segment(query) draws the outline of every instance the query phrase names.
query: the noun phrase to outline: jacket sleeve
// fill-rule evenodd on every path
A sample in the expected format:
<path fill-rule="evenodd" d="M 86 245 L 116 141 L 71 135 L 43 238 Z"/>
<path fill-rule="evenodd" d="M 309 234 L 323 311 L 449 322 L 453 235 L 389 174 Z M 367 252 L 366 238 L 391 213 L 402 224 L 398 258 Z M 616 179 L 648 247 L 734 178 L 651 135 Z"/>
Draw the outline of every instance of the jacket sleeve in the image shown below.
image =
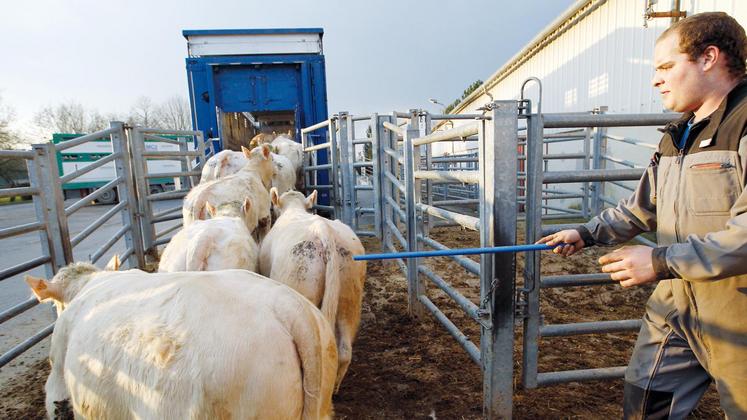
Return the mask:
<path fill-rule="evenodd" d="M 747 190 L 744 188 L 731 210 L 731 217 L 727 222 L 723 230 L 709 233 L 702 237 L 694 235 L 689 235 L 685 242 L 658 248 L 654 251 L 654 266 L 658 279 L 671 278 L 681 278 L 691 281 L 700 281 L 717 280 L 734 276 L 747 274 Z M 740 140 L 739 149 L 739 157 L 742 168 L 742 186 L 747 185 L 747 140 L 747 136 L 743 136 Z"/>
<path fill-rule="evenodd" d="M 587 246 L 598 244 L 605 245 L 612 245 L 625 242 L 644 232 L 654 231 L 656 227 L 656 183 L 657 159 L 652 159 L 651 163 L 647 168 L 640 180 L 635 191 L 629 198 L 621 200 L 615 208 L 608 208 L 585 224 L 576 228 Z"/>

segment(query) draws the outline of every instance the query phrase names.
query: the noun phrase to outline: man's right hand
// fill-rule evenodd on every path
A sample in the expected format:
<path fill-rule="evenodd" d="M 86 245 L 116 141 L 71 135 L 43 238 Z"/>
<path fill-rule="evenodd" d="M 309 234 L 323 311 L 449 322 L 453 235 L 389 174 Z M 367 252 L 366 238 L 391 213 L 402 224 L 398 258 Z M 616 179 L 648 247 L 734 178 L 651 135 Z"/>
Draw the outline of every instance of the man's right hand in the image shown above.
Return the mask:
<path fill-rule="evenodd" d="M 574 254 L 582 249 L 585 245 L 578 231 L 574 229 L 567 229 L 541 238 L 537 243 L 544 243 L 551 246 L 560 245 L 553 249 L 553 253 L 559 254 L 567 257 Z"/>

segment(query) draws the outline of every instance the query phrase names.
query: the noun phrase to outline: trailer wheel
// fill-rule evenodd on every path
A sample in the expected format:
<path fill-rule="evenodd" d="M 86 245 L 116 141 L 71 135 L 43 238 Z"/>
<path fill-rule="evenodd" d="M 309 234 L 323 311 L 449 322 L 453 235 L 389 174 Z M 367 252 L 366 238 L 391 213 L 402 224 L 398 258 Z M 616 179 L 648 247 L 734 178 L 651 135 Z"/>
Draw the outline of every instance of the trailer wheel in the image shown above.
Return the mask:
<path fill-rule="evenodd" d="M 117 202 L 117 194 L 115 190 L 111 189 L 102 194 L 99 198 L 95 200 L 95 203 L 100 204 L 113 204 Z"/>
<path fill-rule="evenodd" d="M 149 188 L 149 193 L 151 194 L 155 194 L 159 193 L 164 192 L 164 187 L 158 184 L 151 184 Z"/>

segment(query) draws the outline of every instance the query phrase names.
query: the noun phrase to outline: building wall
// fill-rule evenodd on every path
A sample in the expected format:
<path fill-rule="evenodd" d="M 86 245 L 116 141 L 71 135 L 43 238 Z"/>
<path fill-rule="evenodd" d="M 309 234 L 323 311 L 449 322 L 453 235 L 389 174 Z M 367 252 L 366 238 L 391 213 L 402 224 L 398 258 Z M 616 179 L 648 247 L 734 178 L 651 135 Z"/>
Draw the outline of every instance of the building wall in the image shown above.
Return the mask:
<path fill-rule="evenodd" d="M 652 58 L 655 40 L 670 24 L 670 18 L 659 18 L 648 21 L 648 27 L 642 26 L 646 0 L 607 0 L 606 2 L 539 51 L 488 91 L 496 99 L 517 99 L 522 82 L 532 75 L 541 79 L 543 88 L 542 112 L 578 112 L 589 111 L 600 106 L 608 106 L 608 113 L 642 113 L 665 112 L 658 94 L 650 83 L 653 72 Z M 747 25 L 747 2 L 738 0 L 682 0 L 681 8 L 691 14 L 706 11 L 724 11 L 735 17 L 742 25 Z M 489 95 L 481 94 L 461 109 L 458 113 L 480 113 L 477 109 L 490 101 Z M 617 130 L 615 134 L 634 135 L 647 141 L 656 142 L 659 136 L 650 130 Z M 672 2 L 668 0 L 660 0 L 654 7 L 655 12 L 671 10 Z M 527 87 L 525 96 L 535 101 L 538 97 L 537 87 L 532 83 Z"/>

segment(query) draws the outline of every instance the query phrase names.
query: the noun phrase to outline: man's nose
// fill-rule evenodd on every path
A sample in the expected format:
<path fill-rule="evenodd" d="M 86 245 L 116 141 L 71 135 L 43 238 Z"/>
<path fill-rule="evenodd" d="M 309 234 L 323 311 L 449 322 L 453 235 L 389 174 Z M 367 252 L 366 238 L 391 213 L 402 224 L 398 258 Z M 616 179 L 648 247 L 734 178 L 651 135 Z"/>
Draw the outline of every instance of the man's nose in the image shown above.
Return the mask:
<path fill-rule="evenodd" d="M 658 75 L 655 74 L 653 77 L 651 82 L 653 87 L 659 87 L 663 82 L 662 78 Z"/>

